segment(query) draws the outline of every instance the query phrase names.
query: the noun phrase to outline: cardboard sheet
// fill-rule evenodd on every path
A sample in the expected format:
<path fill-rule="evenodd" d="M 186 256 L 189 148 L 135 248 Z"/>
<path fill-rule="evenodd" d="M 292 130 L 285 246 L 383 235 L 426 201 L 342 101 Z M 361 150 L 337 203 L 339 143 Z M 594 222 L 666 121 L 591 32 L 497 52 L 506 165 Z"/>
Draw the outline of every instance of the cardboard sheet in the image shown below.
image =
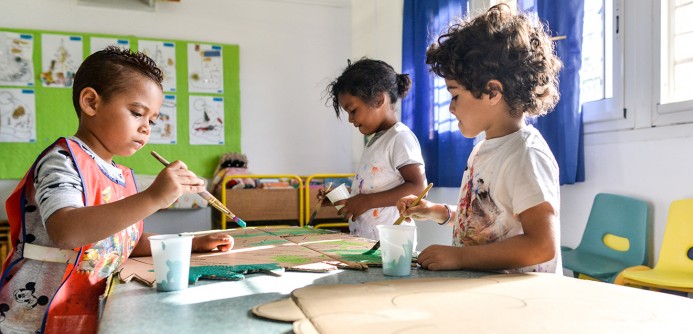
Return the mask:
<path fill-rule="evenodd" d="M 256 315 L 277 320 L 294 321 L 294 332 L 303 333 L 507 333 L 690 333 L 690 315 L 693 311 L 693 299 L 599 282 L 582 280 L 550 274 L 497 275 L 474 278 L 407 279 L 344 285 L 316 285 L 294 290 L 291 299 L 305 316 L 297 321 L 292 308 L 286 305 L 287 300 L 269 307 L 258 306 Z"/>
<path fill-rule="evenodd" d="M 228 232 L 234 238 L 235 244 L 233 249 L 227 252 L 196 253 L 191 256 L 191 267 L 200 266 L 227 266 L 269 264 L 275 264 L 291 271 L 324 272 L 340 268 L 345 269 L 365 270 L 370 266 L 381 266 L 380 252 L 369 255 L 360 254 L 372 247 L 375 241 L 356 237 L 341 233 L 322 229 L 291 227 L 267 227 L 238 229 Z M 134 280 L 152 286 L 156 283 L 153 268 L 153 261 L 151 257 L 129 258 L 120 270 L 119 275 L 121 282 L 128 282 Z"/>

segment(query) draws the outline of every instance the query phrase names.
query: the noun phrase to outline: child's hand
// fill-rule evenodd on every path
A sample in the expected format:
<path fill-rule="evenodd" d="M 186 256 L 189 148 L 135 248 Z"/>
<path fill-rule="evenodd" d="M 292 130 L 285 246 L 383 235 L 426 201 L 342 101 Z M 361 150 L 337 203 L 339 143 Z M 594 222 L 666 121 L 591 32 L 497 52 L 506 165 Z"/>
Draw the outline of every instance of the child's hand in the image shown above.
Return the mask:
<path fill-rule="evenodd" d="M 348 220 L 349 219 L 353 220 L 355 218 L 366 212 L 367 210 L 371 208 L 368 198 L 363 194 L 358 194 L 354 196 L 347 199 L 338 201 L 336 203 L 332 203 L 336 206 L 339 205 L 344 205 L 344 207 L 339 210 L 338 214 Z"/>
<path fill-rule="evenodd" d="M 222 233 L 200 236 L 193 238 L 192 245 L 192 251 L 201 253 L 204 252 L 209 252 L 215 249 L 215 248 L 222 252 L 225 252 L 233 248 L 234 244 L 234 239 L 230 235 Z"/>
<path fill-rule="evenodd" d="M 411 218 L 418 219 L 431 219 L 432 211 L 432 207 L 437 204 L 423 199 L 422 198 L 416 206 L 412 206 L 412 204 L 418 197 L 414 195 L 410 195 L 400 199 L 396 202 L 396 206 L 401 215 L 406 216 L 405 220 L 410 223 Z"/>
<path fill-rule="evenodd" d="M 326 191 L 324 188 L 320 188 L 318 191 L 317 196 L 317 200 L 320 201 L 322 207 L 323 206 L 327 206 L 331 205 L 329 201 L 330 200 L 326 198 Z"/>
<path fill-rule="evenodd" d="M 192 171 L 188 170 L 186 165 L 181 161 L 175 161 L 163 169 L 158 175 L 150 187 L 144 190 L 161 203 L 159 208 L 165 208 L 169 206 L 183 194 L 194 193 L 198 193 L 205 190 L 205 182 L 196 176 Z"/>
<path fill-rule="evenodd" d="M 464 247 L 460 247 L 437 245 L 431 245 L 422 251 L 417 258 L 417 262 L 422 268 L 430 270 L 457 270 L 464 269 L 459 259 L 463 258 L 459 251 Z"/>

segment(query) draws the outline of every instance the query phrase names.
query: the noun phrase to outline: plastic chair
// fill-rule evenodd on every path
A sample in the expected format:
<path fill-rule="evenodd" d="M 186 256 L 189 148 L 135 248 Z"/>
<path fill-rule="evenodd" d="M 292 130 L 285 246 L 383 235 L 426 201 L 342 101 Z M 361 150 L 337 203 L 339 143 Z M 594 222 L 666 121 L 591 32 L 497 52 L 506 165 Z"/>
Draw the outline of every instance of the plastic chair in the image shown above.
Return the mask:
<path fill-rule="evenodd" d="M 693 289 L 693 199 L 674 200 L 670 205 L 664 234 L 658 260 L 653 269 L 642 266 L 625 269 L 617 279 L 615 283 L 620 284 L 652 288 L 656 290 L 672 290 L 692 293 Z"/>
<path fill-rule="evenodd" d="M 626 196 L 612 194 L 600 193 L 595 196 L 585 230 L 580 243 L 576 249 L 561 247 L 563 266 L 571 270 L 576 278 L 583 274 L 600 281 L 611 283 L 622 270 L 629 267 L 645 264 L 647 251 L 647 228 L 649 217 L 649 208 L 646 202 Z"/>

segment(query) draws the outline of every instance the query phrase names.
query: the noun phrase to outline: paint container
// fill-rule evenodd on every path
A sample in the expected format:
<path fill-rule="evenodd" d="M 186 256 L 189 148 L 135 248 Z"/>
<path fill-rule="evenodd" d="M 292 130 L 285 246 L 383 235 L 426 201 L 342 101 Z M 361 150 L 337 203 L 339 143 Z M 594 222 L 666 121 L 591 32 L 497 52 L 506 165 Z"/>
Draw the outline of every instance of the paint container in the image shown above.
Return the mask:
<path fill-rule="evenodd" d="M 333 203 L 334 203 L 341 200 L 347 199 L 351 196 L 345 184 L 341 184 L 341 185 L 337 187 L 331 191 L 326 194 L 326 197 Z M 335 208 L 338 210 L 345 206 L 343 205 L 335 205 Z"/>
<path fill-rule="evenodd" d="M 149 237 L 150 244 L 154 263 L 154 269 L 156 277 L 156 287 L 158 291 L 175 291 L 185 289 L 188 287 L 189 274 L 192 242 L 193 235 L 164 234 Z"/>
<path fill-rule="evenodd" d="M 413 251 L 416 226 L 410 225 L 378 225 L 377 228 L 379 232 L 381 256 L 382 256 L 382 266 L 383 274 L 389 276 L 407 276 L 411 274 L 412 260 L 412 255 Z"/>

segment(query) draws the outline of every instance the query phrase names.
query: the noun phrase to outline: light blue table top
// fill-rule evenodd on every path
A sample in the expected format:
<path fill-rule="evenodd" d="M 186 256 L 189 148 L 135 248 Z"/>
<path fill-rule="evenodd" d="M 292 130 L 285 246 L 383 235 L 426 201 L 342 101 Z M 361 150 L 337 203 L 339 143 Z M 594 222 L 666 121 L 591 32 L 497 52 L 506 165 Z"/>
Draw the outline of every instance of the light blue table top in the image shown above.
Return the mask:
<path fill-rule="evenodd" d="M 371 268 L 366 271 L 340 270 L 324 273 L 285 272 L 280 278 L 262 274 L 252 274 L 240 281 L 218 281 L 202 280 L 185 290 L 173 292 L 157 292 L 155 288 L 146 286 L 136 282 L 115 284 L 105 304 L 98 332 L 103 334 L 114 333 L 206 333 L 292 333 L 292 324 L 267 320 L 256 317 L 251 313 L 251 309 L 256 306 L 288 297 L 293 290 L 309 285 L 328 284 L 350 284 L 395 279 L 408 279 L 442 277 L 474 278 L 488 275 L 488 273 L 463 271 L 447 271 L 437 272 L 420 269 L 412 271 L 410 276 L 401 278 L 384 276 L 380 268 Z"/>

